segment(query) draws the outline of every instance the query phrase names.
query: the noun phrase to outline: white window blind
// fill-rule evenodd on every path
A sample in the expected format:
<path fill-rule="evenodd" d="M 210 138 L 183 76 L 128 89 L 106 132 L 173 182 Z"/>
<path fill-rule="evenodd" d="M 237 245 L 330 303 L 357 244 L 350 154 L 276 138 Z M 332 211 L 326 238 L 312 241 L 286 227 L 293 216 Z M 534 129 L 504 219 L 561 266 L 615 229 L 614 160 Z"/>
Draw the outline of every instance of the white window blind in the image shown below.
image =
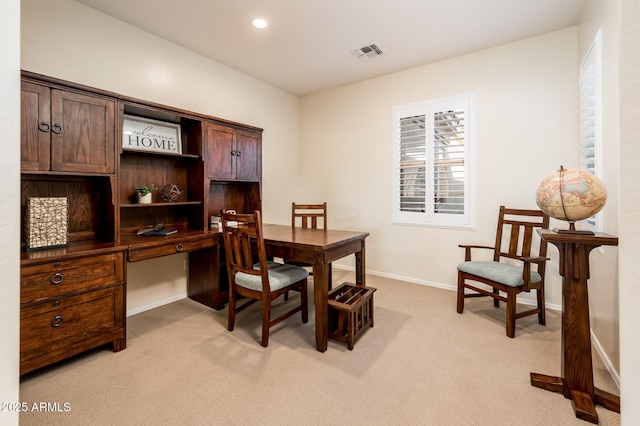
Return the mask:
<path fill-rule="evenodd" d="M 602 179 L 601 127 L 601 106 L 600 102 L 601 96 L 601 71 L 600 30 L 599 30 L 580 67 L 578 94 L 579 94 L 579 133 L 580 145 L 579 149 L 580 159 L 580 168 L 593 174 Z M 594 216 L 583 221 L 582 228 L 589 230 L 602 232 L 602 212 Z"/>
<path fill-rule="evenodd" d="M 466 227 L 473 227 L 472 205 L 473 195 L 472 189 L 471 166 L 473 148 L 473 120 L 472 107 L 474 103 L 473 95 L 468 94 L 449 98 L 422 102 L 394 107 L 394 223 L 405 224 Z"/>

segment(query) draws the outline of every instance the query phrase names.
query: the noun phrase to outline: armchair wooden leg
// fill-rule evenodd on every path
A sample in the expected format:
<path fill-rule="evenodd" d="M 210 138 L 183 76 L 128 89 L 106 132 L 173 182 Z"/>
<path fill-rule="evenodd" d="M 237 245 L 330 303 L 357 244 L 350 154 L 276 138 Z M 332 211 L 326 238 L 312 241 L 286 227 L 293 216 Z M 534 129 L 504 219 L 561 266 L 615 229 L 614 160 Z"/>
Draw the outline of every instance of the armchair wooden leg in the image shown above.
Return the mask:
<path fill-rule="evenodd" d="M 464 310 L 464 278 L 461 272 L 458 272 L 458 279 L 457 300 L 457 312 L 461 314 Z"/>
<path fill-rule="evenodd" d="M 513 338 L 515 335 L 516 308 L 516 293 L 511 291 L 507 291 L 506 316 L 506 333 L 508 337 Z"/>
<path fill-rule="evenodd" d="M 228 330 L 233 332 L 235 323 L 236 304 L 235 297 L 233 293 L 233 289 L 229 292 L 228 315 Z"/>
<path fill-rule="evenodd" d="M 301 313 L 303 323 L 308 323 L 308 296 L 307 283 L 306 280 L 301 289 L 301 302 L 302 306 Z"/>
<path fill-rule="evenodd" d="M 498 290 L 494 288 L 493 291 L 493 293 L 496 297 L 493 297 L 493 303 L 495 308 L 499 308 L 499 300 L 497 297 L 498 295 L 499 297 L 499 290 Z"/>
<path fill-rule="evenodd" d="M 270 326 L 270 302 L 263 300 L 262 315 L 262 335 L 261 344 L 264 348 L 268 346 Z"/>

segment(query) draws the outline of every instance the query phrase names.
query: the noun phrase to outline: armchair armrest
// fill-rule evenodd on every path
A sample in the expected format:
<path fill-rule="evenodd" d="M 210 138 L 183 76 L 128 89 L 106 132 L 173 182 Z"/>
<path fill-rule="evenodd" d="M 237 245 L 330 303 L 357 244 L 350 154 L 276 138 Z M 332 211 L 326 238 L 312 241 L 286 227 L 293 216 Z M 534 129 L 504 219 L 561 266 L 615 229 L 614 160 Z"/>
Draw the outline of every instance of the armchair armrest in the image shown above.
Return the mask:
<path fill-rule="evenodd" d="M 470 261 L 471 259 L 471 249 L 484 249 L 495 250 L 495 247 L 480 245 L 468 245 L 460 244 L 459 247 L 461 248 L 465 248 L 465 261 Z"/>
<path fill-rule="evenodd" d="M 519 259 L 523 261 L 523 275 L 524 287 L 525 291 L 530 291 L 531 263 L 535 263 L 539 265 L 544 263 L 551 258 L 543 257 L 536 257 L 530 256 L 532 257 L 522 257 Z"/>

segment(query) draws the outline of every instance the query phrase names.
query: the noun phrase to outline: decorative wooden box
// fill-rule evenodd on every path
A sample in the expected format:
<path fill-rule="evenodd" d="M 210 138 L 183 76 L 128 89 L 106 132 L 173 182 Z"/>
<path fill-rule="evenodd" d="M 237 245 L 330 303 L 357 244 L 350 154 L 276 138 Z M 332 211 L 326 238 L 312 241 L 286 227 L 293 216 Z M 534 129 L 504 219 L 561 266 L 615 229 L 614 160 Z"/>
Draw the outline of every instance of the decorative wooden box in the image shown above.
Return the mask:
<path fill-rule="evenodd" d="M 68 199 L 65 197 L 31 197 L 26 199 L 25 236 L 25 242 L 27 250 L 41 249 L 55 247 L 63 247 L 68 245 Z"/>
<path fill-rule="evenodd" d="M 352 350 L 356 340 L 364 333 L 368 327 L 373 327 L 374 323 L 374 313 L 373 294 L 377 289 L 370 287 L 358 287 L 351 283 L 343 283 L 342 285 L 332 290 L 328 295 L 329 327 L 329 337 L 348 344 L 348 350 Z"/>

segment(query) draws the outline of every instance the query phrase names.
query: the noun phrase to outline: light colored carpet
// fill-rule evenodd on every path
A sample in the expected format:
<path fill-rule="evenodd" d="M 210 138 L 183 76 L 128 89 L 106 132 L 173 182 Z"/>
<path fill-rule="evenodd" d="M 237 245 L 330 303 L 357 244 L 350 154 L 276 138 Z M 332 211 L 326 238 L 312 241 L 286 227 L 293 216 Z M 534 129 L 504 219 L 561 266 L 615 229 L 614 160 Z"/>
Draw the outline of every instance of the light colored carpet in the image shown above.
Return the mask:
<path fill-rule="evenodd" d="M 314 425 L 587 425 L 575 417 L 569 400 L 558 394 L 531 387 L 529 372 L 560 376 L 560 312 L 548 311 L 547 327 L 538 325 L 535 315 L 518 321 L 515 340 L 505 337 L 504 308 L 496 310 L 488 298 L 468 300 L 464 315 L 456 314 L 454 292 L 368 275 L 367 284 L 378 289 L 375 295 L 375 327 L 368 330 L 349 352 L 344 344 L 330 340 L 326 353 L 316 352 L 312 315 L 307 325 L 296 315 L 272 329 L 269 348 L 261 348 L 259 309 L 257 305 L 238 315 L 234 333 L 226 330 L 226 309 L 218 312 L 186 299 L 129 318 L 127 349 L 116 354 L 108 349 L 99 349 L 22 377 L 20 395 L 22 402 L 59 403 L 60 412 L 27 412 L 20 415 L 20 425 Z M 605 391 L 620 393 L 594 350 L 595 385 Z M 597 406 L 601 425 L 620 425 L 620 415 Z M 353 281 L 352 273 L 335 270 L 333 282 Z"/>

